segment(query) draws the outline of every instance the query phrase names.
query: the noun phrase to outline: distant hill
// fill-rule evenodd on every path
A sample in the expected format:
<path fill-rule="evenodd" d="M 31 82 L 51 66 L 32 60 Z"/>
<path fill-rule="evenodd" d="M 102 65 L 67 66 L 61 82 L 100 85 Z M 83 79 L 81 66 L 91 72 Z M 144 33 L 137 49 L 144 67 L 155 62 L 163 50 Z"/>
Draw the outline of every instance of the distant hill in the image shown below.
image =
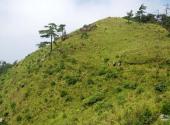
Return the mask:
<path fill-rule="evenodd" d="M 97 28 L 89 32 L 88 33 L 88 39 L 81 39 L 81 33 L 78 31 L 73 32 L 68 39 L 62 42 L 60 41 L 54 46 L 52 54 L 48 56 L 49 46 L 44 47 L 29 55 L 12 68 L 5 74 L 0 77 L 0 117 L 5 122 L 0 124 L 15 125 L 170 125 L 168 118 L 170 114 L 170 38 L 166 36 L 169 34 L 165 29 L 158 25 L 150 24 L 141 24 L 134 22 L 128 24 L 126 19 L 118 18 L 111 18 L 111 17 L 96 22 Z"/>

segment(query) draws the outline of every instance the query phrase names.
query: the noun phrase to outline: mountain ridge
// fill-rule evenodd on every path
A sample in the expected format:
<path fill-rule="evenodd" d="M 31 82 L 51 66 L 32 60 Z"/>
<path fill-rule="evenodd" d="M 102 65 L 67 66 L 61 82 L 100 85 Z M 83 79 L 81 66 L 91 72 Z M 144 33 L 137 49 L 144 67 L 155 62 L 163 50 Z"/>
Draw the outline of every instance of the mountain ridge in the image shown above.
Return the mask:
<path fill-rule="evenodd" d="M 1 90 L 0 95 L 0 117 L 9 125 L 81 125 L 130 125 L 159 125 L 169 124 L 169 121 L 165 122 L 161 120 L 159 116 L 162 114 L 167 115 L 163 110 L 164 106 L 170 98 L 170 77 L 169 79 L 170 71 L 170 46 L 168 33 L 165 29 L 158 25 L 152 24 L 141 24 L 134 22 L 128 23 L 127 20 L 120 18 L 111 18 L 111 17 L 95 22 L 97 26 L 95 30 L 88 32 L 88 39 L 81 39 L 81 32 L 78 31 L 71 33 L 70 37 L 63 42 L 58 41 L 56 46 L 54 45 L 51 55 L 49 57 L 49 45 L 29 55 L 12 68 L 4 75 L 0 77 L 0 86 Z"/>

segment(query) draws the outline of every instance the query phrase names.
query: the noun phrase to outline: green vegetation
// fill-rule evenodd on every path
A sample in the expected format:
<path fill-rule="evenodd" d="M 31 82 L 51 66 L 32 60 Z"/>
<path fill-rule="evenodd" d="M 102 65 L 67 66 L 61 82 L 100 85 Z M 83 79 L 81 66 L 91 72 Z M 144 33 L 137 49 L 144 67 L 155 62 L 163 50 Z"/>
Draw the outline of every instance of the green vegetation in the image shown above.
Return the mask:
<path fill-rule="evenodd" d="M 12 66 L 13 65 L 4 61 L 0 61 L 0 75 L 5 73 L 9 70 L 7 69 L 10 69 Z M 13 64 L 14 66 L 15 64 L 16 63 Z"/>
<path fill-rule="evenodd" d="M 88 39 L 81 39 L 82 31 L 76 31 L 68 35 L 70 37 L 64 41 L 58 39 L 56 45 L 53 46 L 53 50 L 49 56 L 48 52 L 51 46 L 46 46 L 42 47 L 37 51 L 31 54 L 8 70 L 6 73 L 0 76 L 0 118 L 5 119 L 3 124 L 10 125 L 168 125 L 170 121 L 164 121 L 160 119 L 160 114 L 169 115 L 170 103 L 170 39 L 168 36 L 168 31 L 158 24 L 149 24 L 135 22 L 127 23 L 127 19 L 109 17 L 87 26 Z"/>

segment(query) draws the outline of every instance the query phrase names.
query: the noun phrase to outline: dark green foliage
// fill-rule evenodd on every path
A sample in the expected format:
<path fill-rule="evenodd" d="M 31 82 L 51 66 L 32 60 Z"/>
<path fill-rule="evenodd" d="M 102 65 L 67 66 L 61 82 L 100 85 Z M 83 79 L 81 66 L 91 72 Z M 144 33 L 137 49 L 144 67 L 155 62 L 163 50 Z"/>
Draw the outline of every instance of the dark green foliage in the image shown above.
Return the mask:
<path fill-rule="evenodd" d="M 87 82 L 88 85 L 93 85 L 94 83 L 95 82 L 91 79 L 88 79 Z"/>
<path fill-rule="evenodd" d="M 158 117 L 158 113 L 154 112 L 155 113 L 151 112 L 151 110 L 146 107 L 142 108 L 144 109 L 138 110 L 134 113 L 136 114 L 132 114 L 135 112 L 127 111 L 129 112 L 125 113 L 126 114 L 125 118 L 126 120 L 125 125 L 151 125 L 156 121 Z"/>
<path fill-rule="evenodd" d="M 58 29 L 57 30 L 57 31 L 62 33 L 61 38 L 62 41 L 66 40 L 68 37 L 66 33 L 66 28 L 65 30 L 66 25 L 64 24 L 60 24 Z"/>
<path fill-rule="evenodd" d="M 118 77 L 118 73 L 116 69 L 109 69 L 106 67 L 102 67 L 97 71 L 97 75 L 101 76 L 104 75 L 106 79 L 117 78 Z"/>
<path fill-rule="evenodd" d="M 14 111 L 16 107 L 16 103 L 14 102 L 12 102 L 11 105 L 11 109 Z"/>
<path fill-rule="evenodd" d="M 102 67 L 98 70 L 97 75 L 101 76 L 106 74 L 108 70 L 106 67 Z"/>
<path fill-rule="evenodd" d="M 71 102 L 73 100 L 72 96 L 68 95 L 67 95 L 65 99 L 66 102 Z"/>
<path fill-rule="evenodd" d="M 140 111 L 138 115 L 137 113 L 137 122 L 136 120 L 135 125 L 150 125 L 157 119 L 157 115 L 152 113 L 148 108 L 147 108 L 143 109 L 143 110 L 141 113 Z"/>
<path fill-rule="evenodd" d="M 12 64 L 8 63 L 4 61 L 0 61 L 0 75 L 7 72 L 8 69 L 12 67 Z"/>
<path fill-rule="evenodd" d="M 144 91 L 144 89 L 140 87 L 136 89 L 136 93 L 139 94 L 143 93 Z"/>
<path fill-rule="evenodd" d="M 136 14 L 136 19 L 140 22 L 142 22 L 144 17 L 146 17 L 144 15 L 146 8 L 147 7 L 143 4 L 142 4 Z"/>
<path fill-rule="evenodd" d="M 167 90 L 167 86 L 163 83 L 157 83 L 155 86 L 155 91 L 160 92 L 165 92 Z"/>
<path fill-rule="evenodd" d="M 126 101 L 125 96 L 123 95 L 119 95 L 116 97 L 118 105 L 124 105 L 124 104 Z"/>
<path fill-rule="evenodd" d="M 161 113 L 166 115 L 170 115 L 170 101 L 165 101 L 167 102 L 164 102 L 161 109 Z"/>
<path fill-rule="evenodd" d="M 17 123 L 18 122 L 22 121 L 22 118 L 19 114 L 16 118 Z"/>
<path fill-rule="evenodd" d="M 135 83 L 124 83 L 123 87 L 126 89 L 130 89 L 133 90 L 137 88 L 137 84 Z"/>
<path fill-rule="evenodd" d="M 79 77 L 77 76 L 66 76 L 64 79 L 68 85 L 74 85 L 79 81 Z"/>
<path fill-rule="evenodd" d="M 7 122 L 4 121 L 0 123 L 0 125 L 8 125 Z"/>
<path fill-rule="evenodd" d="M 54 81 L 52 81 L 51 84 L 52 87 L 56 85 L 56 82 Z"/>
<path fill-rule="evenodd" d="M 63 89 L 60 93 L 60 96 L 63 97 L 67 96 L 69 94 L 65 91 Z"/>
<path fill-rule="evenodd" d="M 99 113 L 99 114 L 106 111 L 111 110 L 113 107 L 113 105 L 107 102 L 104 102 L 103 101 L 99 102 L 96 106 L 95 111 Z"/>
<path fill-rule="evenodd" d="M 121 87 L 117 87 L 113 89 L 113 93 L 118 93 L 122 92 L 122 88 Z"/>
<path fill-rule="evenodd" d="M 117 78 L 118 76 L 118 74 L 116 70 L 112 69 L 113 70 L 108 70 L 106 74 L 106 79 Z"/>
<path fill-rule="evenodd" d="M 89 36 L 87 32 L 83 32 L 81 35 L 81 39 L 88 39 Z"/>
<path fill-rule="evenodd" d="M 104 63 L 106 63 L 111 59 L 108 58 L 104 58 Z"/>
<path fill-rule="evenodd" d="M 30 115 L 29 113 L 25 115 L 25 119 L 28 121 L 30 121 L 32 118 L 31 113 Z"/>
<path fill-rule="evenodd" d="M 83 106 L 91 106 L 98 102 L 103 100 L 104 98 L 104 94 L 102 93 L 98 93 L 89 97 L 84 100 L 83 101 Z"/>
<path fill-rule="evenodd" d="M 128 19 L 128 23 L 129 23 L 133 16 L 133 10 L 132 9 L 129 13 L 128 11 L 126 18 Z"/>
<path fill-rule="evenodd" d="M 51 66 L 44 72 L 47 73 L 49 75 L 53 75 L 56 71 L 55 67 Z"/>
<path fill-rule="evenodd" d="M 51 39 L 50 42 L 51 43 L 50 52 L 52 52 L 52 47 L 53 49 L 52 44 L 53 46 L 53 41 L 58 37 L 57 30 L 57 25 L 55 23 L 51 23 L 46 26 L 44 27 L 47 29 L 43 30 L 40 30 L 39 33 L 42 38 L 50 38 Z"/>

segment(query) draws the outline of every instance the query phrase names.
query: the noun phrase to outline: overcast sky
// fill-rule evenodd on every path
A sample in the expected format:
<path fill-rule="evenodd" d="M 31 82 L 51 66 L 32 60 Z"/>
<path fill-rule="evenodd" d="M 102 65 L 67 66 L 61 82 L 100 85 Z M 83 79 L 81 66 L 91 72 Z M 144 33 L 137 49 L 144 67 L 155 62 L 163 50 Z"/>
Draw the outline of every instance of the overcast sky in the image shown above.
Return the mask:
<path fill-rule="evenodd" d="M 156 13 L 158 9 L 162 9 L 164 4 L 170 2 L 170 0 L 0 0 L 0 60 L 5 60 L 9 62 L 13 62 L 13 61 L 22 59 L 28 54 L 36 50 L 37 49 L 36 44 L 44 40 L 39 37 L 38 30 L 42 29 L 44 25 L 49 24 L 47 23 L 53 22 L 57 24 L 67 24 L 67 31 L 73 31 L 81 26 L 109 16 L 113 16 L 120 17 L 126 15 L 126 12 L 132 9 L 135 10 L 143 3 L 148 6 L 148 11 Z"/>

